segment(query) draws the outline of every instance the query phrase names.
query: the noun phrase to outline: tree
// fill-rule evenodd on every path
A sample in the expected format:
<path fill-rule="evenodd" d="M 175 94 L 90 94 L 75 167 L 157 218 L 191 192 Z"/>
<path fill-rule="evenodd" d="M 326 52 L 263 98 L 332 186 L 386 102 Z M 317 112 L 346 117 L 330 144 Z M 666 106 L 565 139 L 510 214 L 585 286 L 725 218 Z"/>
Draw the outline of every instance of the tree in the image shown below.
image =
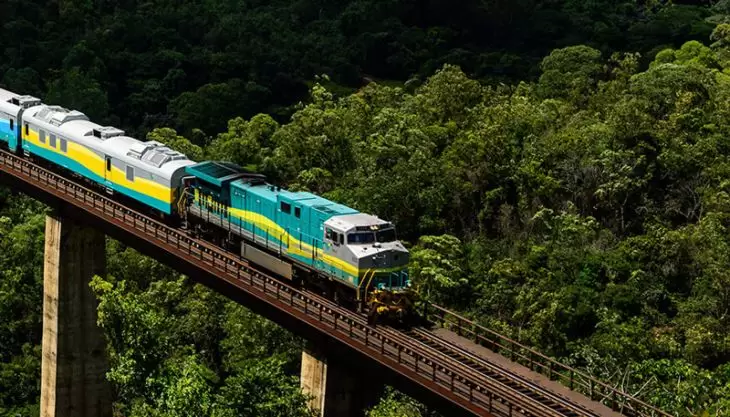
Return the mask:
<path fill-rule="evenodd" d="M 57 103 L 62 105 L 67 108 L 82 111 L 92 120 L 102 122 L 107 116 L 109 112 L 109 107 L 107 99 L 107 95 L 97 81 L 84 73 L 79 68 L 75 67 L 64 72 L 62 76 L 51 84 L 47 95 L 45 96 L 44 101 L 50 103 Z"/>

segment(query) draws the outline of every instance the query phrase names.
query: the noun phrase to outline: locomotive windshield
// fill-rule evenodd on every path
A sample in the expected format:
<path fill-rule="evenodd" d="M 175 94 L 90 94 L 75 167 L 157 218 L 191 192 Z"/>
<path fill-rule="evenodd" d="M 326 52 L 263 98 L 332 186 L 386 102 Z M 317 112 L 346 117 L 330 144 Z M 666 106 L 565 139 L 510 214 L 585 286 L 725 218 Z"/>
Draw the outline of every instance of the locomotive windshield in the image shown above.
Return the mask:
<path fill-rule="evenodd" d="M 395 228 L 390 228 L 388 229 L 382 230 L 375 232 L 356 232 L 348 234 L 347 239 L 347 244 L 365 244 L 377 242 L 382 243 L 394 242 L 396 239 Z"/>
<path fill-rule="evenodd" d="M 383 243 L 392 242 L 396 240 L 396 235 L 394 227 L 389 229 L 381 230 L 376 233 L 376 238 L 377 242 Z"/>
<path fill-rule="evenodd" d="M 375 239 L 374 233 L 370 232 L 357 232 L 348 234 L 347 240 L 348 244 L 361 244 L 374 243 Z"/>

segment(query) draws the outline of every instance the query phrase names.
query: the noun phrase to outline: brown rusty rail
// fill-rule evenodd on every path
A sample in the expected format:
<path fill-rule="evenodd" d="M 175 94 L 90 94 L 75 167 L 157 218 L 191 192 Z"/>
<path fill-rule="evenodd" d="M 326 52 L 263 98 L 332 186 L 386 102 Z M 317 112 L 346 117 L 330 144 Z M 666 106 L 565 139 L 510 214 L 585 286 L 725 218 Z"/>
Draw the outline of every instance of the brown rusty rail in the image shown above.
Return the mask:
<path fill-rule="evenodd" d="M 0 172 L 12 176 L 13 181 L 20 180 L 33 194 L 51 196 L 53 200 L 68 204 L 117 231 L 142 240 L 201 274 L 212 274 L 218 279 L 268 305 L 348 347 L 450 402 L 475 415 L 506 417 L 516 415 L 543 417 L 561 416 L 557 412 L 536 401 L 527 393 L 516 390 L 498 381 L 491 379 L 461 363 L 413 345 L 405 334 L 372 328 L 358 315 L 338 307 L 327 300 L 304 291 L 300 291 L 252 267 L 244 260 L 205 241 L 192 238 L 183 231 L 165 225 L 41 166 L 0 149 Z"/>
<path fill-rule="evenodd" d="M 562 363 L 520 343 L 476 323 L 454 312 L 433 304 L 425 304 L 425 315 L 427 319 L 503 356 L 561 383 L 574 391 L 582 393 L 592 400 L 600 402 L 618 412 L 629 417 L 673 417 L 673 416 L 634 397 L 629 394 L 608 385 L 580 371 Z"/>

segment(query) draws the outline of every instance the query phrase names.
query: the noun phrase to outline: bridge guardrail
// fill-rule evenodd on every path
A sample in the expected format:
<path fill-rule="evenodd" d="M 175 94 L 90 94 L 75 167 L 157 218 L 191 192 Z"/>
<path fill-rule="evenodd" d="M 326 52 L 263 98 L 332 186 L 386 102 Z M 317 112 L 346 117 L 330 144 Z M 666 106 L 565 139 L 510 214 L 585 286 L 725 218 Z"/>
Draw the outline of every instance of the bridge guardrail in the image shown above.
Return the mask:
<path fill-rule="evenodd" d="M 492 351 L 508 358 L 514 362 L 518 363 L 561 383 L 573 391 L 579 392 L 593 400 L 598 401 L 629 417 L 675 417 L 639 399 L 598 380 L 583 372 L 564 364 L 533 349 L 498 333 L 445 308 L 429 303 L 424 303 L 424 316 L 429 320 Z"/>

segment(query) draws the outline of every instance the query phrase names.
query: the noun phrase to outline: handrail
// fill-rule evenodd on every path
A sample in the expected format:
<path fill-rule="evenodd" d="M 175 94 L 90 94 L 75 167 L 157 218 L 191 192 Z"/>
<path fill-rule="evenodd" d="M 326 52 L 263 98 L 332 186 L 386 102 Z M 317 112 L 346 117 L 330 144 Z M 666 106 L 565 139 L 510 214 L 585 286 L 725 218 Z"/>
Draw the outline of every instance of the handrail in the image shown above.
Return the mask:
<path fill-rule="evenodd" d="M 370 273 L 371 269 L 368 269 L 363 276 L 358 285 L 356 297 L 357 297 L 357 301 L 360 301 L 362 298 L 362 294 L 361 292 L 363 284 L 367 281 L 368 274 Z"/>
<path fill-rule="evenodd" d="M 625 415 L 633 417 L 674 417 L 668 413 L 648 404 L 633 396 L 596 379 L 588 374 L 564 364 L 533 349 L 474 322 L 456 313 L 427 301 L 424 305 L 424 314 L 426 319 L 433 321 L 443 327 L 456 332 L 460 336 L 467 337 L 474 342 L 493 351 L 546 376 L 551 380 L 556 380 L 572 390 L 588 396 L 591 400 L 598 401 Z"/>

